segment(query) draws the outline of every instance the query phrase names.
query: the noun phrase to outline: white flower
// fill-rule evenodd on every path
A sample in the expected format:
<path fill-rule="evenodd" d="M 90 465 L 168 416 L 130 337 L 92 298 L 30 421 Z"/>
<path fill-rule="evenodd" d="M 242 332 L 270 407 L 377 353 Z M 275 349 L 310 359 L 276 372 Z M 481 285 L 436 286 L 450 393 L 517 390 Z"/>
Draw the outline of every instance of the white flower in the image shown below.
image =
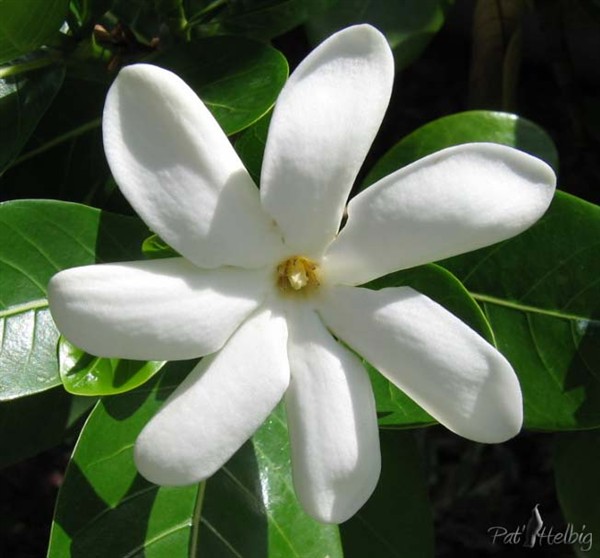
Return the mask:
<path fill-rule="evenodd" d="M 515 435 L 522 425 L 522 399 L 517 377 L 506 359 L 474 331 L 435 302 L 407 287 L 371 290 L 355 286 L 396 270 L 408 268 L 485 246 L 520 233 L 542 216 L 552 197 L 556 176 L 544 162 L 511 148 L 490 144 L 469 144 L 443 150 L 386 177 L 351 200 L 346 225 L 338 232 L 347 196 L 384 115 L 392 89 L 394 60 L 384 37 L 371 26 L 361 25 L 339 32 L 315 49 L 293 73 L 280 95 L 270 125 L 259 192 L 229 142 L 203 103 L 179 77 L 152 65 L 133 65 L 122 70 L 108 94 L 103 121 L 105 150 L 112 172 L 124 195 L 147 224 L 185 258 L 89 266 L 60 272 L 50 283 L 49 296 L 53 319 L 69 340 L 92 354 L 108 357 L 167 360 L 205 356 L 144 429 L 136 442 L 135 459 L 140 473 L 157 484 L 176 485 L 202 481 L 221 467 L 285 397 L 291 442 L 295 489 L 305 511 L 323 522 L 342 522 L 354 514 L 373 492 L 381 469 L 375 405 L 369 379 L 358 357 L 335 339 L 341 339 L 449 429 L 476 442 L 501 442 Z"/>

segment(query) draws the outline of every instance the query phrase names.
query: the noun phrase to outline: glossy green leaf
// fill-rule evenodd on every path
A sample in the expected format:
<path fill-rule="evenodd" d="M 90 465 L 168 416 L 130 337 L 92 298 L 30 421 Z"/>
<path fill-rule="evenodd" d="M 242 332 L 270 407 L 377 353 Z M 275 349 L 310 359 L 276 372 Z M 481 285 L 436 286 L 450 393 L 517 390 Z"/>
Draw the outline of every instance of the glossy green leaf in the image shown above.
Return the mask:
<path fill-rule="evenodd" d="M 209 108 L 221 126 L 228 135 L 246 128 L 266 113 L 274 103 L 287 78 L 288 68 L 286 59 L 279 51 L 262 43 L 241 37 L 228 36 L 207 38 L 174 48 L 151 58 L 147 61 L 172 70 L 189 84 Z"/>
<path fill-rule="evenodd" d="M 64 76 L 64 68 L 56 65 L 0 79 L 0 120 L 1 124 L 0 143 L 0 175 L 17 156 L 35 129 L 40 120 L 54 99 L 62 84 Z"/>
<path fill-rule="evenodd" d="M 492 344 L 494 344 L 494 338 L 491 328 L 479 306 L 456 277 L 440 266 L 431 264 L 390 274 L 364 285 L 373 289 L 392 287 L 409 286 L 436 301 L 462 320 Z M 374 369 L 368 362 L 364 362 L 371 378 L 376 400 L 380 426 L 410 427 L 436 424 L 435 420 L 411 399 Z"/>
<path fill-rule="evenodd" d="M 434 558 L 433 518 L 428 499 L 427 485 L 417 445 L 412 432 L 384 430 L 380 433 L 382 458 L 382 473 L 376 489 L 372 496 L 358 513 L 340 527 L 345 558 L 362 558 L 369 556 L 380 558 Z"/>
<path fill-rule="evenodd" d="M 600 384 L 598 366 L 598 313 L 600 261 L 596 254 L 600 229 L 598 208 L 559 191 L 549 211 L 539 223 L 518 237 L 496 245 L 445 261 L 441 264 L 457 276 L 481 305 L 494 332 L 499 350 L 512 362 L 523 388 L 526 427 L 542 429 L 570 429 L 595 427 L 600 424 Z M 437 120 L 419 129 L 400 142 L 382 158 L 365 181 L 369 183 L 423 156 L 449 146 L 472 141 L 492 141 L 518 147 L 556 165 L 556 152 L 551 140 L 541 128 L 512 115 L 479 111 L 455 115 Z"/>
<path fill-rule="evenodd" d="M 60 443 L 70 434 L 74 424 L 94 405 L 96 399 L 90 398 L 74 397 L 66 392 L 62 387 L 57 387 L 31 396 L 13 400 L 0 402 L 0 468 L 33 456 Z"/>
<path fill-rule="evenodd" d="M 440 118 L 425 125 L 405 137 L 393 147 L 380 159 L 367 176 L 364 182 L 365 186 L 373 183 L 394 171 L 427 155 L 447 147 L 472 142 L 491 142 L 511 146 L 536 156 L 550 164 L 556 170 L 558 166 L 558 155 L 553 142 L 546 132 L 534 123 L 510 113 L 487 111 L 470 111 Z"/>
<path fill-rule="evenodd" d="M 256 435 L 254 443 L 248 443 L 218 472 L 205 483 L 184 487 L 159 487 L 149 483 L 137 474 L 133 462 L 133 444 L 140 430 L 189 371 L 193 362 L 168 363 L 159 375 L 143 386 L 126 394 L 103 399 L 89 418 L 82 432 L 67 472 L 59 497 L 51 535 L 49 558 L 68 556 L 84 558 L 144 555 L 148 557 L 279 557 L 298 556 L 319 558 L 328 555 L 332 558 L 342 557 L 337 527 L 317 524 L 299 510 L 291 486 L 287 432 L 280 410 L 276 411 Z"/>
<path fill-rule="evenodd" d="M 571 433 L 564 433 L 557 436 L 554 458 L 554 470 L 557 495 L 566 521 L 573 525 L 573 531 L 581 535 L 580 539 L 571 546 L 579 558 L 600 558 L 600 546 L 597 541 L 600 531 L 600 474 L 600 430 L 583 432 Z"/>
<path fill-rule="evenodd" d="M 309 20 L 307 24 L 307 31 L 312 43 L 316 44 L 340 29 L 359 23 L 370 23 L 382 31 L 386 36 L 393 50 L 396 64 L 399 69 L 406 67 L 418 57 L 442 26 L 445 19 L 445 0 L 403 0 L 399 1 L 379 0 L 346 0 L 335 5 L 327 11 Z"/>
<path fill-rule="evenodd" d="M 212 23 L 220 33 L 243 35 L 263 40 L 269 40 L 290 30 L 302 24 L 310 17 L 337 3 L 336 0 L 233 0 L 228 2 L 226 7 Z"/>
<path fill-rule="evenodd" d="M 112 192 L 105 187 L 110 175 L 103 151 L 100 128 L 102 109 L 109 84 L 109 73 L 104 71 L 104 81 L 89 81 L 68 77 L 51 108 L 41 122 L 34 137 L 4 176 L 4 192 L 7 197 L 46 197 L 65 198 L 115 211 L 123 211 L 126 206 L 118 190 Z M 176 71 L 191 86 L 207 105 L 226 132 L 231 134 L 247 127 L 264 115 L 274 103 L 287 77 L 288 69 L 286 60 L 276 49 L 252 40 L 239 37 L 214 37 L 175 47 L 144 60 Z M 25 164 L 34 159 L 35 164 Z"/>
<path fill-rule="evenodd" d="M 176 257 L 181 256 L 177 252 L 162 240 L 158 235 L 154 234 L 144 240 L 142 247 L 142 251 L 145 256 L 150 259 L 159 259 L 171 257 Z"/>
<path fill-rule="evenodd" d="M 499 348 L 511 362 L 518 374 L 524 394 L 525 418 L 527 427 L 547 430 L 588 428 L 600 425 L 600 319 L 599 312 L 600 290 L 600 259 L 598 255 L 598 240 L 600 236 L 600 208 L 558 191 L 549 211 L 534 227 L 515 238 L 491 247 L 441 262 L 460 279 L 482 307 L 494 331 Z"/>
<path fill-rule="evenodd" d="M 58 333 L 51 319 L 46 298 L 46 286 L 52 275 L 63 269 L 100 262 L 139 259 L 139 247 L 149 231 L 140 220 L 101 212 L 89 207 L 57 201 L 14 201 L 0 204 L 0 336 L 3 345 L 0 354 L 0 399 L 11 399 L 43 391 L 60 384 L 56 351 Z"/>
<path fill-rule="evenodd" d="M 91 355 L 73 345 L 61 336 L 58 347 L 59 371 L 61 380 L 65 389 L 72 394 L 91 396 L 113 395 L 129 391 L 143 384 L 153 376 L 164 366 L 165 362 L 159 361 L 141 361 L 122 359 L 114 359 L 102 358 Z"/>
<path fill-rule="evenodd" d="M 46 0 L 42 2 L 35 0 L 5 0 L 0 3 L 0 63 L 14 59 L 47 43 L 57 35 L 62 24 L 66 17 L 69 0 Z"/>
<path fill-rule="evenodd" d="M 257 185 L 259 185 L 264 151 L 266 144 L 271 115 L 269 113 L 253 125 L 240 134 L 235 143 L 235 148 L 243 163 Z"/>
<path fill-rule="evenodd" d="M 12 164 L 3 177 L 3 192 L 7 197 L 30 198 L 51 198 L 64 199 L 103 207 L 102 190 L 110 174 L 102 148 L 101 115 L 108 83 L 73 78 L 68 72 L 60 90 L 18 158 Z"/>

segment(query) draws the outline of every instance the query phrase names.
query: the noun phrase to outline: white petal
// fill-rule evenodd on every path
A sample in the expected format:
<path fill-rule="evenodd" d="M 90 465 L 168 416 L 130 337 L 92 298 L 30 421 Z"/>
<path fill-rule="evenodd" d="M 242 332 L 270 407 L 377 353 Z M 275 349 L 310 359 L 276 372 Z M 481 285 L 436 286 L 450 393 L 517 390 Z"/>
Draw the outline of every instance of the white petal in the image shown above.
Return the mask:
<path fill-rule="evenodd" d="M 288 319 L 289 335 L 288 350 L 292 378 L 285 398 L 291 442 L 294 486 L 299 499 L 307 513 L 322 522 L 341 523 L 356 513 L 373 492 L 380 474 L 380 454 L 375 403 L 369 378 L 359 359 L 352 353 L 334 340 L 313 310 L 304 307 L 296 310 Z"/>
<path fill-rule="evenodd" d="M 541 160 L 506 146 L 481 143 L 452 147 L 426 157 L 386 177 L 354 198 L 348 205 L 348 221 L 328 251 L 326 262 L 327 275 L 333 283 L 360 284 L 396 270 L 408 268 L 476 249 L 507 239 L 525 230 L 544 214 L 553 196 L 556 178 L 552 169 Z"/>
<path fill-rule="evenodd" d="M 320 309 L 322 317 L 331 330 L 377 368 L 393 383 L 405 392 L 442 424 L 457 434 L 479 442 L 493 443 L 505 441 L 518 433 L 522 424 L 522 398 L 518 380 L 510 364 L 499 352 L 465 324 L 436 303 L 408 287 L 385 289 L 378 291 L 352 287 L 337 286 L 330 290 L 323 299 Z"/>
<path fill-rule="evenodd" d="M 259 267 L 277 257 L 281 244 L 280 234 L 261 207 L 258 191 L 224 133 L 208 110 L 192 90 L 175 74 L 152 65 L 140 64 L 127 67 L 120 72 L 108 93 L 103 118 L 104 147 L 111 170 L 122 192 L 145 222 L 170 245 L 187 258 L 202 267 L 217 267 L 221 265 L 236 265 L 246 267 Z"/>
<path fill-rule="evenodd" d="M 145 427 L 136 442 L 134 456 L 138 471 L 150 481 L 162 485 L 180 485 L 198 482 L 210 476 L 220 468 L 258 428 L 280 400 L 289 383 L 289 371 L 286 349 L 287 332 L 284 318 L 272 315 L 269 310 L 264 310 L 243 324 L 218 354 L 205 358 L 168 399 L 164 405 Z"/>
<path fill-rule="evenodd" d="M 98 265 L 68 269 L 54 276 L 49 284 L 48 294 L 52 316 L 62 334 L 77 346 L 94 355 L 145 360 L 173 360 L 193 358 L 214 352 L 222 346 L 239 324 L 259 306 L 265 298 L 268 285 L 265 271 L 230 268 L 202 270 L 182 258 Z"/>
<path fill-rule="evenodd" d="M 330 37 L 313 51 L 296 69 L 279 96 L 270 125 L 261 176 L 261 193 L 263 205 L 283 230 L 286 244 L 292 252 L 319 255 L 337 232 L 348 194 L 379 127 L 389 101 L 393 80 L 393 57 L 385 38 L 371 26 L 361 25 L 346 29 Z"/>

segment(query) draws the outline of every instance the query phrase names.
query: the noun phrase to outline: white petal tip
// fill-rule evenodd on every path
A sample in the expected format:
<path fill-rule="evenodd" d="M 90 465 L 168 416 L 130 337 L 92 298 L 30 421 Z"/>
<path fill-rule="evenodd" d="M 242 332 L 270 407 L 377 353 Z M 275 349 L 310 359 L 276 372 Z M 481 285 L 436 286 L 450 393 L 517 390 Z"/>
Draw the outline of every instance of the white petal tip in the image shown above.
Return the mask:
<path fill-rule="evenodd" d="M 151 433 L 146 436 L 143 430 L 136 442 L 134 449 L 134 463 L 139 473 L 148 481 L 161 486 L 184 486 L 201 482 L 213 474 L 216 471 L 199 472 L 197 469 L 191 470 L 180 464 L 182 463 L 172 457 L 167 449 L 161 451 L 155 442 L 155 436 Z"/>

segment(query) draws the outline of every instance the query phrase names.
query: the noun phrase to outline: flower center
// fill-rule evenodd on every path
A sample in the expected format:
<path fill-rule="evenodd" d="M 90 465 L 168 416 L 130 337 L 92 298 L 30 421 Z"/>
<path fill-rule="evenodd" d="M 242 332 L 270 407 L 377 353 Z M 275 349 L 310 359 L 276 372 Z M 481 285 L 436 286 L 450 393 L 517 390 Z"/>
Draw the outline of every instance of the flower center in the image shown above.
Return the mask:
<path fill-rule="evenodd" d="M 293 293 L 301 291 L 305 293 L 310 290 L 314 289 L 320 285 L 319 276 L 319 269 L 317 264 L 311 260 L 303 256 L 293 256 L 281 262 L 277 267 L 276 274 L 277 285 L 281 291 Z"/>

